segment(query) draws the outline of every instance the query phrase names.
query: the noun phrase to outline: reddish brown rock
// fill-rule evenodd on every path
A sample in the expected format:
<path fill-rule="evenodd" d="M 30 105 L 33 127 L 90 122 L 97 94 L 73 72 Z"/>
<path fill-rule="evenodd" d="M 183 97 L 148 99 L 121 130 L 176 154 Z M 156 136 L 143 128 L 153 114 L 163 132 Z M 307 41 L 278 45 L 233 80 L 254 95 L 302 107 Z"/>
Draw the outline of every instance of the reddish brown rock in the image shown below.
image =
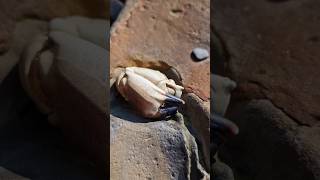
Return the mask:
<path fill-rule="evenodd" d="M 218 39 L 215 44 L 220 54 L 219 62 L 225 73 L 238 83 L 237 91 L 229 109 L 228 116 L 240 126 L 240 134 L 223 149 L 220 153 L 236 172 L 236 178 L 255 179 L 319 179 L 320 159 L 319 137 L 320 93 L 320 82 L 318 78 L 320 74 L 319 47 L 319 14 L 320 2 L 315 0 L 288 1 L 276 1 L 272 0 L 258 1 L 251 0 L 237 1 L 225 1 L 214 1 L 212 15 L 214 22 L 212 29 Z"/>
<path fill-rule="evenodd" d="M 126 179 L 127 177 L 118 169 L 130 167 L 130 177 L 148 178 L 150 173 L 154 169 L 153 177 L 158 177 L 166 179 L 194 179 L 208 178 L 208 176 L 199 175 L 197 171 L 204 165 L 209 166 L 209 115 L 210 83 L 210 57 L 200 62 L 192 60 L 192 50 L 199 47 L 209 51 L 210 47 L 209 10 L 210 5 L 210 0 L 202 0 L 196 1 L 188 0 L 184 1 L 174 0 L 157 1 L 145 0 L 128 0 L 124 9 L 111 29 L 110 36 L 110 78 L 115 78 L 117 74 L 116 68 L 133 66 L 144 67 L 159 70 L 174 79 L 178 84 L 182 84 L 186 90 L 183 94 L 183 99 L 187 102 L 183 106 L 181 112 L 196 130 L 200 143 L 202 143 L 204 162 L 199 163 L 198 155 L 179 156 L 182 149 L 177 146 L 180 144 L 179 136 L 168 130 L 167 121 L 159 121 L 153 122 L 149 119 L 142 120 L 131 114 L 123 108 L 118 108 L 114 105 L 111 105 L 111 115 L 119 117 L 118 121 L 131 125 L 114 134 L 118 142 L 113 142 L 111 148 L 112 164 L 111 171 L 117 179 Z M 157 142 L 152 149 L 148 147 L 151 141 L 145 141 L 143 135 L 148 134 Z M 160 166 L 156 168 L 152 161 L 153 157 L 158 158 L 162 156 L 167 160 L 159 162 Z M 196 147 L 191 147 L 187 140 L 183 142 L 188 152 L 192 152 Z M 186 136 L 189 132 L 183 125 L 177 128 L 178 131 L 183 131 L 182 135 Z M 159 129 L 147 130 L 152 123 L 162 127 Z M 190 158 L 189 162 L 194 161 L 194 167 L 188 165 L 183 161 Z M 188 166 L 192 173 L 186 176 L 184 175 L 186 166 Z M 155 139 L 155 133 L 162 137 L 163 142 Z M 111 121 L 111 132 L 116 127 L 113 121 Z M 141 122 L 143 122 L 144 131 L 141 131 Z M 130 156 L 131 149 L 134 149 L 134 155 Z M 175 173 L 168 173 L 168 167 Z M 139 124 L 127 123 L 130 121 L 137 123 L 137 118 Z M 165 143 L 170 141 L 172 145 Z M 132 173 L 132 169 L 138 169 Z M 118 98 L 118 103 L 121 102 Z M 174 175 L 179 174 L 179 177 Z"/>
<path fill-rule="evenodd" d="M 192 0 L 183 1 L 165 1 L 129 0 L 124 11 L 120 16 L 119 20 L 115 24 L 110 36 L 110 53 L 111 51 L 110 61 L 111 77 L 113 76 L 112 71 L 115 67 L 122 66 L 140 66 L 151 67 L 160 69 L 164 69 L 168 66 L 172 66 L 176 68 L 181 75 L 183 84 L 188 92 L 193 92 L 202 99 L 207 101 L 210 96 L 210 58 L 201 62 L 196 62 L 192 60 L 191 55 L 193 48 L 200 47 L 209 50 L 210 43 L 209 20 L 209 0 L 191 1 Z"/>
<path fill-rule="evenodd" d="M 219 35 L 225 46 L 229 57 L 228 61 L 231 73 L 232 79 L 236 80 L 240 87 L 242 82 L 257 82 L 267 98 L 268 98 L 277 106 L 296 119 L 298 123 L 312 126 L 319 122 L 320 112 L 320 82 L 318 78 L 320 75 L 320 61 L 318 61 L 319 53 L 319 34 L 320 28 L 319 19 L 319 15 L 320 2 L 316 0 L 302 1 L 285 1 L 281 2 L 245 0 L 243 1 L 216 1 L 213 5 L 216 10 L 212 12 L 215 26 L 213 27 L 215 31 Z"/>

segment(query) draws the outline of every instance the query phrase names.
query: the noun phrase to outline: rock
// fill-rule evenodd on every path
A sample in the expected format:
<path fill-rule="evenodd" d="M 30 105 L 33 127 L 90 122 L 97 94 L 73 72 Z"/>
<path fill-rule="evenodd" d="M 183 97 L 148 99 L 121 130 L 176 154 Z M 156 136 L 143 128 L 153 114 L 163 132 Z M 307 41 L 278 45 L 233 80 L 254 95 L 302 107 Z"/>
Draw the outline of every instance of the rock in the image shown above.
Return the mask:
<path fill-rule="evenodd" d="M 234 177 L 232 169 L 227 165 L 218 160 L 215 164 L 214 162 L 212 169 L 213 169 L 213 173 L 212 175 L 214 179 L 215 180 L 234 180 Z"/>
<path fill-rule="evenodd" d="M 204 170 L 199 163 L 197 148 L 195 141 L 184 126 L 175 121 L 160 121 L 145 123 L 136 123 L 121 119 L 115 116 L 111 115 L 110 120 L 111 132 L 110 149 L 111 157 L 110 161 L 111 171 L 110 179 L 194 179 L 209 179 L 209 175 Z"/>
<path fill-rule="evenodd" d="M 319 55 L 318 40 L 319 25 L 318 20 L 318 10 L 320 2 L 315 0 L 289 1 L 277 1 L 273 0 L 263 1 L 244 0 L 240 2 L 222 1 L 214 1 L 212 5 L 216 9 L 212 13 L 212 18 L 215 19 L 212 29 L 223 46 L 225 56 L 226 71 L 238 85 L 230 110 L 229 116 L 240 126 L 241 132 L 235 140 L 227 144 L 224 150 L 220 153 L 229 163 L 235 171 L 236 178 L 252 179 L 319 179 L 319 152 L 318 129 L 320 113 L 319 104 L 319 91 L 320 83 L 317 79 L 320 74 L 319 70 L 320 64 L 318 60 Z M 265 99 L 266 101 L 257 101 L 257 99 Z"/>
<path fill-rule="evenodd" d="M 230 1 L 216 1 L 212 3 L 216 10 L 212 12 L 212 18 L 215 19 L 213 26 L 215 32 L 219 37 L 229 58 L 227 58 L 229 73 L 233 79 L 242 87 L 241 83 L 253 83 L 260 87 L 254 91 L 248 91 L 245 95 L 256 94 L 263 92 L 265 98 L 270 99 L 276 106 L 280 107 L 287 113 L 296 119 L 299 123 L 311 126 L 315 125 L 319 122 L 320 112 L 319 105 L 320 107 L 320 90 L 320 83 L 317 79 L 320 75 L 320 61 L 317 60 L 319 56 L 318 43 L 317 39 L 320 26 L 317 19 L 320 2 L 316 0 L 288 1 L 281 3 L 274 1 L 265 1 L 257 2 L 253 0 L 247 0 L 234 3 Z"/>
<path fill-rule="evenodd" d="M 318 145 L 319 131 L 319 127 L 312 127 L 302 126 L 298 124 L 280 109 L 276 107 L 268 100 L 251 100 L 253 101 L 236 103 L 231 106 L 230 119 L 237 123 L 241 131 L 237 137 L 230 140 L 227 143 L 219 152 L 219 157 L 231 166 L 235 171 L 236 178 L 255 178 L 263 180 L 272 179 L 280 179 L 287 178 L 295 180 L 306 178 L 312 180 L 319 179 L 320 161 L 320 150 Z"/>
<path fill-rule="evenodd" d="M 195 94 L 190 93 L 183 96 L 183 100 L 184 98 L 186 103 L 182 110 L 182 113 L 187 117 L 190 122 L 190 124 L 194 130 L 194 134 L 198 139 L 201 143 L 205 164 L 208 170 L 209 168 L 210 170 L 210 107 L 206 104 L 203 103 L 200 98 L 195 95 Z"/>
<path fill-rule="evenodd" d="M 123 125 L 113 138 L 117 138 L 111 146 L 111 171 L 116 179 L 127 179 L 133 177 L 164 179 L 205 179 L 209 178 L 203 167 L 208 167 L 209 142 L 209 128 L 210 70 L 209 61 L 194 62 L 190 55 L 190 50 L 196 47 L 210 48 L 209 6 L 210 0 L 190 1 L 167 0 L 163 1 L 150 1 L 128 0 L 121 14 L 111 28 L 110 37 L 110 79 L 114 79 L 118 74 L 117 67 L 128 67 L 133 66 L 144 67 L 159 70 L 169 76 L 174 76 L 175 82 L 184 86 L 186 90 L 182 96 L 187 100 L 186 105 L 179 110 L 198 134 L 197 139 L 203 150 L 197 156 L 198 150 L 194 138 L 184 126 L 175 121 L 156 121 L 139 117 L 124 101 L 115 94 L 113 98 L 117 105 L 111 104 L 111 119 L 115 118 Z M 152 159 L 159 156 L 165 157 L 159 169 L 152 163 Z M 122 171 L 125 166 L 131 167 L 126 171 Z M 183 137 L 190 137 L 182 141 Z M 129 176 L 123 172 L 130 172 Z M 157 143 L 152 145 L 152 141 Z M 140 163 L 141 159 L 145 163 Z"/>
<path fill-rule="evenodd" d="M 0 167 L 0 180 L 29 180 L 29 179 L 18 175 L 2 167 Z"/>
<path fill-rule="evenodd" d="M 110 153 L 111 179 L 133 179 L 131 178 L 141 179 L 209 179 L 209 176 L 200 163 L 198 152 L 199 150 L 194 138 L 184 124 L 184 118 L 180 115 L 173 119 L 166 121 L 156 121 L 149 119 L 143 118 L 136 113 L 133 108 L 126 103 L 116 92 L 115 87 L 112 87 L 111 92 L 113 97 L 110 105 L 111 109 L 110 122 Z"/>
<path fill-rule="evenodd" d="M 192 50 L 192 55 L 195 57 L 197 61 L 201 61 L 207 59 L 209 57 L 209 53 L 206 49 L 200 48 L 196 48 Z"/>
<path fill-rule="evenodd" d="M 205 101 L 209 101 L 210 95 L 210 60 L 201 62 L 202 63 L 191 61 L 190 51 L 195 47 L 201 47 L 205 49 L 210 49 L 210 20 L 209 16 L 210 0 L 192 1 L 191 0 L 185 1 L 172 0 L 160 1 L 150 1 L 128 0 L 125 7 L 116 22 L 113 26 L 110 33 L 110 52 L 111 50 L 110 61 L 111 77 L 115 76 L 112 70 L 119 66 L 140 66 L 163 70 L 173 67 L 177 69 L 182 78 L 182 83 L 188 92 L 193 93 Z"/>

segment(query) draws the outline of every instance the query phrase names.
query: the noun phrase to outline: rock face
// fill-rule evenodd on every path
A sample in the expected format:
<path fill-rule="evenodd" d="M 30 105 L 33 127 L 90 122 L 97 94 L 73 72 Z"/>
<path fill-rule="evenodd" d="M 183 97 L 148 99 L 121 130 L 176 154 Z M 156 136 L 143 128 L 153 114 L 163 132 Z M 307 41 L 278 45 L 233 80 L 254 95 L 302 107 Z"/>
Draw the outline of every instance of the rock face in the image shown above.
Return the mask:
<path fill-rule="evenodd" d="M 199 163 L 197 148 L 194 138 L 188 132 L 187 128 L 173 120 L 167 121 L 147 123 L 135 123 L 121 119 L 111 115 L 111 140 L 110 145 L 111 159 L 111 179 L 209 179 L 209 175 L 201 167 Z"/>
<path fill-rule="evenodd" d="M 318 59 L 319 54 L 318 33 L 320 29 L 318 10 L 320 6 L 319 1 L 314 0 L 292 1 L 263 1 L 246 0 L 242 1 L 213 1 L 212 17 L 214 21 L 212 28 L 215 42 L 214 46 L 218 52 L 216 64 L 221 67 L 219 73 L 226 74 L 237 82 L 238 86 L 231 104 L 233 108 L 226 114 L 240 126 L 240 135 L 228 144 L 223 151 L 223 157 L 235 170 L 235 179 L 319 179 L 319 155 L 320 149 L 318 137 L 319 127 L 319 90 L 320 85 L 318 79 L 320 65 Z"/>
<path fill-rule="evenodd" d="M 111 30 L 110 43 L 111 43 L 110 50 L 112 52 L 110 58 L 110 69 L 112 70 L 119 66 L 154 66 L 154 68 L 165 69 L 169 66 L 176 68 L 183 78 L 182 83 L 188 92 L 193 92 L 203 100 L 208 101 L 210 97 L 210 58 L 201 62 L 194 62 L 191 57 L 192 50 L 197 47 L 202 47 L 206 49 L 210 49 L 209 13 L 210 5 L 210 1 L 206 0 L 192 1 L 193 0 L 183 1 L 157 1 L 129 0 L 119 18 Z"/>
<path fill-rule="evenodd" d="M 118 73 L 116 68 L 134 66 L 155 69 L 160 71 L 176 81 L 176 83 L 186 88 L 181 98 L 187 103 L 179 110 L 183 116 L 176 122 L 177 118 L 167 121 L 156 121 L 139 117 L 118 94 L 111 86 L 112 97 L 110 122 L 111 130 L 111 179 L 208 179 L 209 175 L 204 169 L 209 170 L 209 142 L 210 136 L 209 132 L 210 82 L 210 57 L 200 62 L 193 61 L 191 54 L 194 48 L 200 47 L 210 50 L 209 8 L 210 0 L 190 1 L 167 0 L 163 1 L 127 0 L 124 9 L 111 28 L 110 37 L 110 73 L 111 83 Z M 186 124 L 193 128 L 192 136 L 182 120 L 186 120 Z M 198 139 L 197 144 L 194 137 Z"/>
<path fill-rule="evenodd" d="M 233 167 L 236 178 L 249 178 L 266 180 L 269 179 L 280 179 L 287 178 L 296 180 L 301 179 L 319 179 L 319 169 L 320 165 L 319 160 L 320 151 L 318 143 L 319 135 L 319 127 L 306 127 L 300 126 L 282 111 L 275 106 L 268 100 L 253 100 L 246 103 L 237 104 L 236 107 L 232 107 L 233 112 L 230 117 L 238 124 L 241 131 L 238 137 L 229 142 L 227 146 L 220 151 L 220 156 Z"/>
<path fill-rule="evenodd" d="M 319 68 L 320 64 L 316 57 L 319 57 L 318 44 L 318 34 L 320 27 L 318 20 L 318 9 L 320 6 L 320 2 L 316 0 L 294 1 L 287 1 L 281 2 L 267 1 L 257 2 L 253 0 L 246 0 L 241 2 L 221 1 L 217 1 L 212 4 L 217 11 L 213 11 L 214 29 L 224 43 L 230 56 L 228 60 L 232 78 L 233 79 L 244 84 L 254 84 L 258 86 L 260 91 L 277 106 L 293 117 L 299 124 L 311 126 L 319 122 L 318 118 L 320 115 L 320 92 L 317 90 L 320 85 L 320 81 L 317 80 L 320 74 Z M 256 93 L 251 91 L 246 94 Z"/>

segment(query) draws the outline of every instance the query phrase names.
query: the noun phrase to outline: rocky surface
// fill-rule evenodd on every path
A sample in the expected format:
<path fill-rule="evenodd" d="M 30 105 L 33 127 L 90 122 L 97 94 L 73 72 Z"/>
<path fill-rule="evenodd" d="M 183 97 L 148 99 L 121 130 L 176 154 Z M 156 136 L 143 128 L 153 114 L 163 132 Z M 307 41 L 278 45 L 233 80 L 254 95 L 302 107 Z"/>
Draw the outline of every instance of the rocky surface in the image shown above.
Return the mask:
<path fill-rule="evenodd" d="M 233 120 L 240 125 L 240 134 L 223 149 L 223 159 L 227 161 L 235 171 L 235 179 L 319 179 L 319 155 L 320 149 L 318 136 L 319 132 L 319 90 L 320 85 L 317 79 L 319 75 L 318 47 L 319 25 L 319 16 L 318 12 L 320 4 L 317 0 L 289 1 L 261 1 L 246 0 L 242 1 L 212 1 L 215 11 L 211 11 L 214 22 L 212 28 L 215 53 L 215 72 L 230 77 L 237 82 L 238 86 L 231 102 L 232 107 L 227 114 Z"/>
<path fill-rule="evenodd" d="M 210 45 L 209 30 L 209 0 L 193 1 L 181 1 L 175 0 L 162 1 L 136 0 L 128 0 L 122 12 L 111 28 L 110 39 L 110 73 L 111 83 L 118 73 L 117 67 L 139 66 L 159 70 L 186 88 L 182 98 L 186 101 L 186 105 L 179 109 L 188 128 L 176 119 L 165 121 L 157 121 L 140 117 L 112 90 L 114 98 L 111 105 L 111 176 L 115 179 L 129 179 L 133 177 L 140 179 L 208 179 L 209 175 L 205 172 L 209 169 L 209 134 L 210 81 L 209 83 L 210 71 L 209 66 L 210 58 L 197 63 L 192 58 L 192 50 L 198 46 L 208 50 Z"/>
<path fill-rule="evenodd" d="M 252 101 L 238 104 L 232 107 L 233 112 L 230 118 L 234 120 L 239 126 L 241 132 L 238 137 L 229 142 L 227 146 L 220 151 L 220 156 L 234 168 L 236 179 L 280 179 L 287 178 L 296 180 L 301 179 L 319 179 L 319 148 L 318 144 L 319 132 L 319 128 L 301 127 L 282 111 L 275 106 L 268 100 L 252 100 Z"/>
<path fill-rule="evenodd" d="M 227 60 L 231 73 L 231 78 L 241 83 L 240 86 L 257 86 L 259 87 L 245 92 L 246 94 L 257 93 L 251 91 L 262 91 L 264 96 L 269 99 L 278 107 L 282 109 L 298 123 L 302 125 L 312 126 L 317 124 L 320 113 L 319 104 L 320 103 L 318 87 L 320 87 L 320 83 L 317 79 L 320 74 L 318 70 L 320 64 L 317 58 L 319 55 L 318 33 L 320 28 L 319 23 L 318 9 L 320 6 L 320 2 L 316 0 L 294 1 L 275 2 L 271 1 L 265 1 L 257 2 L 253 0 L 246 0 L 241 2 L 223 1 L 216 1 L 213 5 L 217 11 L 213 11 L 214 27 L 214 31 L 218 34 L 225 45 L 227 52 L 229 56 Z"/>
<path fill-rule="evenodd" d="M 210 33 L 209 29 L 210 19 L 209 20 L 210 1 L 206 0 L 192 1 L 193 0 L 183 1 L 165 1 L 129 0 L 118 20 L 111 29 L 110 44 L 111 42 L 110 51 L 112 52 L 110 58 L 110 68 L 111 70 L 119 66 L 153 66 L 153 68 L 165 69 L 169 66 L 176 68 L 183 78 L 182 82 L 187 91 L 194 93 L 203 100 L 208 101 L 210 97 L 210 58 L 200 62 L 194 62 L 191 57 L 192 50 L 197 47 L 201 47 L 206 49 L 210 49 Z M 114 72 L 111 71 L 111 77 Z"/>
<path fill-rule="evenodd" d="M 145 123 L 136 123 L 124 120 L 112 115 L 110 117 L 111 123 L 111 140 L 110 145 L 111 161 L 111 179 L 194 179 L 209 179 L 209 175 L 205 171 L 199 163 L 198 150 L 195 140 L 188 131 L 186 127 L 175 119 L 168 121 Z"/>

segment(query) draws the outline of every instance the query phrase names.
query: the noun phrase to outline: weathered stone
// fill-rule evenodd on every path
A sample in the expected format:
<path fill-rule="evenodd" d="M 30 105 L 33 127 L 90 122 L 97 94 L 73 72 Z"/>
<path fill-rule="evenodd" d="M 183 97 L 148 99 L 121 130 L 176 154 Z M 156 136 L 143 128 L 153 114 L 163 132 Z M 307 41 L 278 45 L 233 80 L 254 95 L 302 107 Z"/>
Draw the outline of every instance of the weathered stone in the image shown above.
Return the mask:
<path fill-rule="evenodd" d="M 199 97 L 198 97 L 194 94 L 191 93 L 184 95 L 183 99 L 185 99 L 186 105 L 183 107 L 182 112 L 188 119 L 190 121 L 190 125 L 194 128 L 195 134 L 195 135 L 199 140 L 201 142 L 204 159 L 206 167 L 210 168 L 210 108 L 208 104 L 204 104 Z"/>
<path fill-rule="evenodd" d="M 128 0 L 122 12 L 112 27 L 110 35 L 110 77 L 112 83 L 118 74 L 117 68 L 134 66 L 143 67 L 159 70 L 174 79 L 179 85 L 183 85 L 186 89 L 183 95 L 186 105 L 180 111 L 199 135 L 198 139 L 204 149 L 201 153 L 205 159 L 203 164 L 199 163 L 198 149 L 194 139 L 185 126 L 173 121 L 156 121 L 139 117 L 127 104 L 112 91 L 114 104 L 111 105 L 111 119 L 115 119 L 121 126 L 116 125 L 112 126 L 116 122 L 111 121 L 111 130 L 119 128 L 118 133 L 111 133 L 111 141 L 115 141 L 111 145 L 111 173 L 115 179 L 129 179 L 133 177 L 163 179 L 196 179 L 209 178 L 202 166 L 208 165 L 209 155 L 209 124 L 210 72 L 209 61 L 196 62 L 192 61 L 191 52 L 194 47 L 202 47 L 209 49 L 209 0 L 193 1 L 180 1 L 176 0 L 154 1 Z M 161 155 L 160 168 L 153 163 L 154 158 L 159 159 Z M 129 176 L 123 172 L 131 172 Z M 129 167 L 127 171 L 122 170 Z M 134 157 L 129 155 L 134 153 Z"/>
<path fill-rule="evenodd" d="M 229 56 L 227 60 L 229 64 L 229 73 L 239 86 L 243 83 L 254 83 L 260 88 L 245 93 L 249 96 L 253 93 L 260 93 L 261 90 L 266 98 L 270 99 L 273 103 L 295 118 L 301 124 L 310 125 L 314 125 L 318 123 L 320 115 L 320 91 L 318 91 L 320 83 L 317 79 L 320 75 L 320 61 L 318 61 L 319 51 L 318 37 L 320 26 L 318 22 L 318 9 L 320 6 L 320 2 L 316 0 L 292 1 L 287 1 L 283 3 L 276 3 L 272 1 L 263 1 L 259 2 L 253 0 L 237 1 L 238 2 L 224 1 L 213 1 L 213 6 L 216 10 L 211 12 L 214 20 L 214 29 L 222 41 Z"/>
<path fill-rule="evenodd" d="M 319 179 L 319 154 L 320 150 L 318 141 L 319 107 L 319 93 L 320 81 L 318 81 L 320 64 L 318 60 L 319 53 L 318 46 L 319 41 L 318 34 L 320 27 L 318 21 L 318 10 L 320 6 L 320 2 L 315 0 L 291 1 L 261 1 L 246 0 L 237 2 L 225 1 L 212 1 L 216 11 L 211 11 L 214 22 L 212 28 L 216 38 L 216 46 L 219 51 L 223 61 L 224 72 L 237 82 L 238 86 L 234 95 L 230 116 L 239 124 L 241 132 L 237 138 L 228 144 L 222 153 L 235 170 L 236 177 L 248 179 Z M 265 101 L 254 101 L 248 105 L 242 103 L 255 99 L 268 99 Z"/>
<path fill-rule="evenodd" d="M 276 107 L 268 100 L 254 100 L 244 103 L 236 103 L 231 107 L 230 118 L 235 121 L 241 130 L 241 133 L 235 138 L 228 142 L 226 146 L 220 150 L 220 158 L 232 166 L 235 171 L 235 178 L 255 178 L 264 180 L 271 179 L 280 179 L 287 178 L 295 180 L 302 179 L 319 179 L 320 159 L 320 152 L 318 144 L 319 132 L 319 127 L 313 127 L 301 126 L 288 116 L 281 110 Z"/>
<path fill-rule="evenodd" d="M 116 116 L 111 115 L 110 120 L 111 133 L 110 148 L 111 157 L 110 161 L 111 169 L 111 179 L 184 179 L 209 179 L 209 175 L 205 171 L 199 163 L 198 150 L 194 139 L 184 125 L 174 120 L 166 121 L 158 121 L 146 123 L 142 123 L 130 122 L 130 120 L 141 119 L 140 117 L 136 116 L 121 108 L 123 112 L 110 112 Z M 128 120 L 123 120 L 124 116 L 128 117 Z M 115 103 L 111 106 L 116 108 Z"/>
<path fill-rule="evenodd" d="M 182 83 L 188 92 L 194 93 L 203 100 L 208 101 L 210 97 L 210 61 L 196 62 L 192 60 L 190 53 L 194 47 L 202 47 L 206 49 L 210 49 L 210 21 L 209 17 L 210 1 L 206 0 L 194 1 L 190 0 L 184 1 L 173 0 L 169 1 L 152 1 L 128 0 L 124 9 L 112 28 L 110 36 L 110 61 L 111 77 L 115 76 L 112 70 L 119 66 L 142 66 L 165 70 L 169 66 L 175 67 L 182 77 Z"/>

